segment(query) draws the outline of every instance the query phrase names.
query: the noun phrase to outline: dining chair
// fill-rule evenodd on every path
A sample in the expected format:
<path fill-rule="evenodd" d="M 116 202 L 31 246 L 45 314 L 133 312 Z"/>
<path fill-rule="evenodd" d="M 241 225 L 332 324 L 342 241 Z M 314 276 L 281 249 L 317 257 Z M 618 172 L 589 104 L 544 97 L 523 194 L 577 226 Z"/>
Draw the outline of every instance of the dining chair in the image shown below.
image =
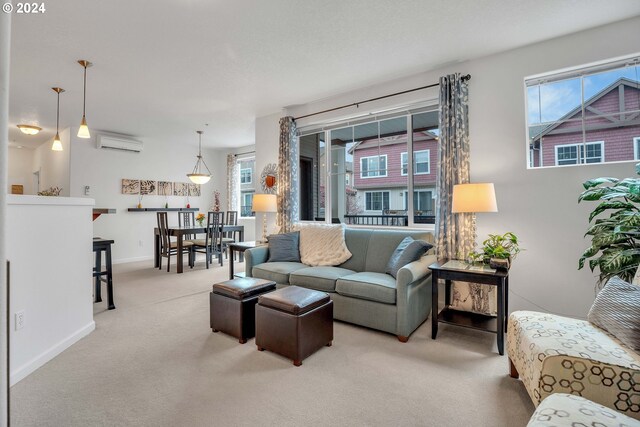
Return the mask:
<path fill-rule="evenodd" d="M 188 227 L 196 225 L 195 216 L 195 212 L 191 211 L 178 211 L 178 225 L 181 227 Z M 193 234 L 184 235 L 185 240 L 189 241 L 197 237 L 195 233 Z"/>
<path fill-rule="evenodd" d="M 211 211 L 207 213 L 207 226 L 205 235 L 205 239 L 195 239 L 190 241 L 193 243 L 194 252 L 205 253 L 206 255 L 206 268 L 208 269 L 212 259 L 213 255 L 217 255 L 219 264 L 223 267 L 223 259 L 222 255 L 223 247 L 223 236 L 222 227 L 224 223 L 224 213 Z"/>
<path fill-rule="evenodd" d="M 224 233 L 225 242 L 225 258 L 229 257 L 228 256 L 228 250 L 226 247 L 229 243 L 233 243 L 237 241 L 236 236 L 236 231 L 232 231 Z M 225 225 L 231 225 L 236 226 L 238 221 L 238 211 L 227 211 L 226 216 L 226 220 Z"/>
<path fill-rule="evenodd" d="M 162 269 L 162 257 L 167 257 L 167 272 L 170 272 L 170 263 L 171 255 L 177 255 L 177 242 L 170 240 L 168 222 L 167 212 L 157 212 L 157 221 L 161 242 L 160 246 L 159 269 Z M 186 253 L 189 257 L 189 264 L 191 268 L 193 268 L 194 262 L 193 243 L 187 241 L 183 241 L 183 249 L 187 249 Z"/>

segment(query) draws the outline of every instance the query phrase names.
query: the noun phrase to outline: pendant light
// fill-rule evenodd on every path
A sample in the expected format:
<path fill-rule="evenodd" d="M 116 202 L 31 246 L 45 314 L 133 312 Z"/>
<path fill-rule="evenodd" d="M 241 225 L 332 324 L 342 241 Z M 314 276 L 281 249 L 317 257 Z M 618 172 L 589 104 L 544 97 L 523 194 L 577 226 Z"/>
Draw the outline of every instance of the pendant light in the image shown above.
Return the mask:
<path fill-rule="evenodd" d="M 89 129 L 87 125 L 85 113 L 86 107 L 86 74 L 87 68 L 92 66 L 92 63 L 86 60 L 78 60 L 78 62 L 84 69 L 84 78 L 83 101 L 83 115 L 77 137 L 86 139 L 90 138 L 90 134 Z"/>
<path fill-rule="evenodd" d="M 201 138 L 203 131 L 197 131 L 199 138 L 199 150 L 196 164 L 191 174 L 186 174 L 192 182 L 196 184 L 205 184 L 210 180 L 211 176 L 211 172 L 202 158 L 201 151 Z M 203 173 L 201 170 L 201 164 L 206 168 L 207 173 Z"/>
<path fill-rule="evenodd" d="M 54 151 L 63 151 L 63 147 L 59 135 L 59 123 L 60 97 L 60 93 L 64 92 L 64 89 L 57 87 L 51 89 L 57 93 L 57 110 L 56 129 L 56 133 L 51 149 Z"/>

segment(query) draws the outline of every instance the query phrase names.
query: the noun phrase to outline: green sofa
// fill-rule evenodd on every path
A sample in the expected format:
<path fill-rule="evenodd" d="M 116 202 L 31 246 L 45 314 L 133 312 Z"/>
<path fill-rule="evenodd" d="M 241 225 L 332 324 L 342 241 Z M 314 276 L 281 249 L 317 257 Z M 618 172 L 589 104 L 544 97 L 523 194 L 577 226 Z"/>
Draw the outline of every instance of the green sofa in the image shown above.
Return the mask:
<path fill-rule="evenodd" d="M 399 243 L 407 236 L 433 243 L 433 234 L 425 231 L 351 228 L 346 228 L 345 233 L 346 244 L 353 256 L 341 265 L 313 267 L 298 262 L 268 262 L 268 247 L 259 247 L 245 251 L 245 270 L 247 277 L 255 277 L 275 281 L 278 287 L 293 285 L 328 292 L 334 302 L 334 318 L 340 320 L 395 334 L 401 342 L 406 342 L 412 332 L 426 320 L 431 308 L 431 274 L 428 266 L 437 260 L 432 249 L 420 259 L 404 266 L 398 272 L 396 279 L 385 273 L 387 262 Z"/>

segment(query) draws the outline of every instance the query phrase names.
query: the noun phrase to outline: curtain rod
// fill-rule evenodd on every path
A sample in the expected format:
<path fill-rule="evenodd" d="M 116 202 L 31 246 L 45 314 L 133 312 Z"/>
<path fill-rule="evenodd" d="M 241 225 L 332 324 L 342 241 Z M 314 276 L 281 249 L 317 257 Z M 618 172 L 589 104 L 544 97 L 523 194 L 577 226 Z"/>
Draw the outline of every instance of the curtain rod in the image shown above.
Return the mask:
<path fill-rule="evenodd" d="M 424 86 L 399 92 L 394 93 L 357 102 L 313 113 L 308 114 L 293 118 L 294 121 L 305 118 L 321 114 L 338 110 L 350 107 L 359 107 L 360 104 L 362 104 L 379 100 L 408 93 L 416 91 L 434 87 L 439 86 L 439 83 L 436 83 Z M 468 74 L 461 77 L 461 81 L 466 81 L 470 79 L 472 75 Z"/>
<path fill-rule="evenodd" d="M 255 154 L 255 151 L 251 151 L 247 152 L 237 153 L 232 154 L 236 157 L 243 155 L 250 154 Z"/>

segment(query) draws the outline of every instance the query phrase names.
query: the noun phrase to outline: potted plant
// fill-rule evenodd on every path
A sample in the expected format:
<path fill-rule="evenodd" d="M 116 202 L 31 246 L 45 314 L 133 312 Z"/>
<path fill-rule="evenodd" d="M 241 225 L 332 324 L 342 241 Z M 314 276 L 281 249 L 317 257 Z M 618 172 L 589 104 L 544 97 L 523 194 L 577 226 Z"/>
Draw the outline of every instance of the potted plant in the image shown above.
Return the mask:
<path fill-rule="evenodd" d="M 621 180 L 609 177 L 603 177 L 589 180 L 583 183 L 584 191 L 580 194 L 578 202 L 587 201 L 601 201 L 589 216 L 589 227 L 584 235 L 591 237 L 591 246 L 584 251 L 579 260 L 578 269 L 582 269 L 587 259 L 592 273 L 597 266 L 599 270 L 599 285 L 606 283 L 612 276 L 618 276 L 623 280 L 631 283 L 640 262 L 640 178 L 626 178 Z M 640 175 L 640 163 L 635 166 L 636 174 Z"/>
<path fill-rule="evenodd" d="M 513 232 L 508 232 L 502 235 L 498 234 L 489 234 L 488 238 L 484 240 L 482 250 L 477 252 L 471 252 L 468 259 L 472 262 L 482 262 L 489 265 L 493 268 L 509 269 L 512 261 L 522 249 L 519 246 L 519 239 Z"/>

